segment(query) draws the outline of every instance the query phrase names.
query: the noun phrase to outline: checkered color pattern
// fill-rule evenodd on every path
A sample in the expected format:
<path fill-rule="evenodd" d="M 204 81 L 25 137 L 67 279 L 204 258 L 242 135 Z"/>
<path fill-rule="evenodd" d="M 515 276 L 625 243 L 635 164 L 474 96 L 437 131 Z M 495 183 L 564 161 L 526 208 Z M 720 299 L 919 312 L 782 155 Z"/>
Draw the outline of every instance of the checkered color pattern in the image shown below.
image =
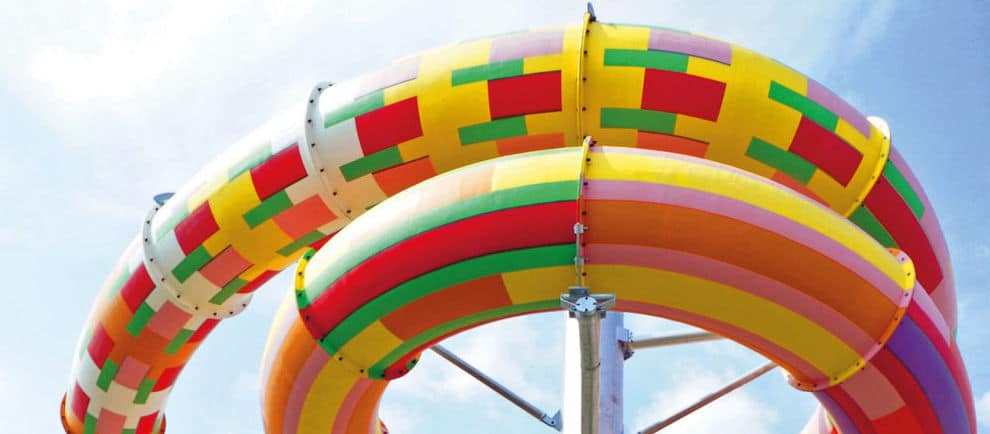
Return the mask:
<path fill-rule="evenodd" d="M 127 250 L 107 282 L 83 330 L 64 413 L 65 426 L 72 433 L 149 433 L 164 430 L 163 406 L 172 385 L 196 347 L 222 319 L 244 310 L 257 287 L 297 260 L 308 247 L 317 249 L 348 223 L 387 198 L 442 173 L 492 158 L 542 149 L 576 146 L 589 134 L 601 145 L 636 147 L 690 155 L 733 166 L 773 180 L 848 217 L 883 245 L 905 251 L 916 262 L 919 281 L 931 297 L 933 309 L 944 316 L 944 334 L 950 339 L 956 325 L 955 295 L 947 252 L 938 222 L 918 182 L 879 128 L 823 86 L 776 61 L 730 43 L 670 29 L 598 23 L 539 29 L 470 41 L 404 58 L 381 70 L 333 86 L 314 99 L 316 116 L 293 118 L 248 136 L 186 185 L 147 221 L 146 230 Z"/>

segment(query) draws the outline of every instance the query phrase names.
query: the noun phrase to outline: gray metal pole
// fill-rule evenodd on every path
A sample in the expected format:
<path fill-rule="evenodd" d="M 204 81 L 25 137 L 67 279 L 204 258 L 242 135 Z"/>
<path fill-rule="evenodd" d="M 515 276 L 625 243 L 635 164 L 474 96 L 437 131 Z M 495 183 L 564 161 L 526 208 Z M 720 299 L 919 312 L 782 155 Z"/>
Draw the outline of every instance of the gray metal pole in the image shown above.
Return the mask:
<path fill-rule="evenodd" d="M 651 425 L 638 432 L 638 434 L 653 434 L 720 398 L 770 371 L 776 367 L 775 363 L 769 362 L 768 363 L 750 372 L 717 391 L 710 394 L 688 407 L 676 413 L 672 416 Z"/>
<path fill-rule="evenodd" d="M 623 434 L 623 367 L 625 356 L 624 342 L 628 340 L 628 332 L 623 326 L 622 313 L 610 312 L 600 320 L 598 330 L 584 331 L 580 318 L 576 321 L 568 319 L 566 323 L 564 356 L 563 407 L 563 433 L 568 434 Z M 582 333 L 597 337 L 593 345 Z M 585 368 L 598 366 L 594 371 Z"/>
<path fill-rule="evenodd" d="M 559 431 L 561 431 L 560 412 L 552 417 L 479 370 L 440 345 L 434 345 L 431 350 L 454 365 L 473 377 L 524 411 L 545 424 Z"/>

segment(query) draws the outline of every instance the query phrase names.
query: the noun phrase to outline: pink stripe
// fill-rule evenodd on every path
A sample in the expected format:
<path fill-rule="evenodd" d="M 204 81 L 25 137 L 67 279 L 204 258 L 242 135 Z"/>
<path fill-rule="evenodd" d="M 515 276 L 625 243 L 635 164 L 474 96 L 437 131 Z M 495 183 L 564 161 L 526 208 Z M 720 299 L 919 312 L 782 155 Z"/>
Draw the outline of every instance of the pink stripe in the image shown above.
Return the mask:
<path fill-rule="evenodd" d="M 261 380 L 260 384 L 264 385 L 268 383 L 269 378 L 272 373 L 273 364 L 279 353 L 279 349 L 283 347 L 285 339 L 295 322 L 299 320 L 299 316 L 295 301 L 290 297 L 283 301 L 277 312 L 271 327 L 270 344 L 269 350 L 264 356 L 261 372 Z"/>
<path fill-rule="evenodd" d="M 808 319 L 834 335 L 860 354 L 865 354 L 873 344 L 874 340 L 855 324 L 833 308 L 798 290 L 767 277 L 737 266 L 694 254 L 668 249 L 637 246 L 602 244 L 590 244 L 588 248 L 588 262 L 595 264 L 625 264 L 675 272 L 722 284 L 756 296 L 786 308 Z"/>
<path fill-rule="evenodd" d="M 860 112 L 821 84 L 809 78 L 808 81 L 808 98 L 833 112 L 851 125 L 866 138 L 870 138 L 870 123 Z"/>
<path fill-rule="evenodd" d="M 283 422 L 283 434 L 295 434 L 297 431 L 304 403 L 313 383 L 323 368 L 332 358 L 319 346 L 315 346 L 307 360 L 298 374 L 291 390 L 285 413 L 285 418 Z"/>
<path fill-rule="evenodd" d="M 902 300 L 904 291 L 892 280 L 863 258 L 831 238 L 799 223 L 761 208 L 727 197 L 691 189 L 661 184 L 627 181 L 591 180 L 586 190 L 586 200 L 624 200 L 673 205 L 702 211 L 735 219 L 785 237 L 822 254 L 850 270 L 865 280 L 896 305 Z"/>
<path fill-rule="evenodd" d="M 952 342 L 951 335 L 951 329 L 948 325 L 929 294 L 923 290 L 916 290 L 913 295 L 913 301 L 932 322 L 947 345 Z"/>
<path fill-rule="evenodd" d="M 729 338 L 738 343 L 747 347 L 776 361 L 781 365 L 788 367 L 791 374 L 797 373 L 804 379 L 815 382 L 828 381 L 828 377 L 814 366 L 797 355 L 762 337 L 751 332 L 717 320 L 674 308 L 619 299 L 616 303 L 617 310 L 661 317 L 693 325 Z"/>
<path fill-rule="evenodd" d="M 727 65 L 731 65 L 732 49 L 730 44 L 720 41 L 684 33 L 679 33 L 661 29 L 651 29 L 648 45 L 649 49 L 685 54 L 718 62 Z"/>
<path fill-rule="evenodd" d="M 337 410 L 331 434 L 346 434 L 349 424 L 351 415 L 364 396 L 372 382 L 368 379 L 364 378 L 360 378 L 356 382 L 347 395 L 341 404 L 340 408 Z"/>

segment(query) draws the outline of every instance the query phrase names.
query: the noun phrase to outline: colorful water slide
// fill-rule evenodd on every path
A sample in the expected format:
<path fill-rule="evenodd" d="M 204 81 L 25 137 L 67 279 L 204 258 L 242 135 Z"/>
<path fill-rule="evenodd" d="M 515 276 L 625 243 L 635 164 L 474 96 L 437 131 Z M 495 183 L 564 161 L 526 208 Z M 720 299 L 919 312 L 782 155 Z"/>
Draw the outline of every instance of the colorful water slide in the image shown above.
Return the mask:
<path fill-rule="evenodd" d="M 297 262 L 296 286 L 273 326 L 262 371 L 265 430 L 269 433 L 382 432 L 376 409 L 386 386 L 413 368 L 422 349 L 461 330 L 511 316 L 559 308 L 559 295 L 577 283 L 616 293 L 618 310 L 670 318 L 716 332 L 765 355 L 785 369 L 795 388 L 812 393 L 823 405 L 804 430 L 808 433 L 976 433 L 973 398 L 955 340 L 956 306 L 950 263 L 935 213 L 910 169 L 890 145 L 890 130 L 880 119 L 868 119 L 815 81 L 773 60 L 725 42 L 667 29 L 598 23 L 588 15 L 583 23 L 475 40 L 405 58 L 380 71 L 338 84 L 317 84 L 303 110 L 279 118 L 232 147 L 164 203 L 155 205 L 105 284 L 83 329 L 61 413 L 67 433 L 164 433 L 164 405 L 184 365 L 216 325 L 246 308 L 254 291 L 277 272 Z"/>

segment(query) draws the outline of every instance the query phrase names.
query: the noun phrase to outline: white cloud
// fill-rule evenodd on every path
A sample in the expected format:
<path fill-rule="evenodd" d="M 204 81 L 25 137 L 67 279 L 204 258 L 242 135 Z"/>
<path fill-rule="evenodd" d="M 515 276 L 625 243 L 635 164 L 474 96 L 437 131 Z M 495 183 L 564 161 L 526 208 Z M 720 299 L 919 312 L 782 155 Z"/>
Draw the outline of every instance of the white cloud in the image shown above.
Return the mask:
<path fill-rule="evenodd" d="M 745 427 L 746 432 L 752 434 L 770 433 L 778 415 L 775 410 L 760 402 L 745 390 L 737 390 L 664 429 L 664 433 L 675 434 L 695 434 L 725 431 L 726 427 Z M 729 375 L 721 374 L 704 368 L 684 365 L 678 367 L 673 388 L 656 393 L 650 403 L 637 410 L 632 429 L 641 429 L 666 417 L 695 402 L 699 399 L 723 386 L 734 378 Z"/>
<path fill-rule="evenodd" d="M 986 427 L 990 427 L 990 391 L 983 393 L 981 398 L 977 401 L 976 405 L 977 419 L 979 424 Z"/>

